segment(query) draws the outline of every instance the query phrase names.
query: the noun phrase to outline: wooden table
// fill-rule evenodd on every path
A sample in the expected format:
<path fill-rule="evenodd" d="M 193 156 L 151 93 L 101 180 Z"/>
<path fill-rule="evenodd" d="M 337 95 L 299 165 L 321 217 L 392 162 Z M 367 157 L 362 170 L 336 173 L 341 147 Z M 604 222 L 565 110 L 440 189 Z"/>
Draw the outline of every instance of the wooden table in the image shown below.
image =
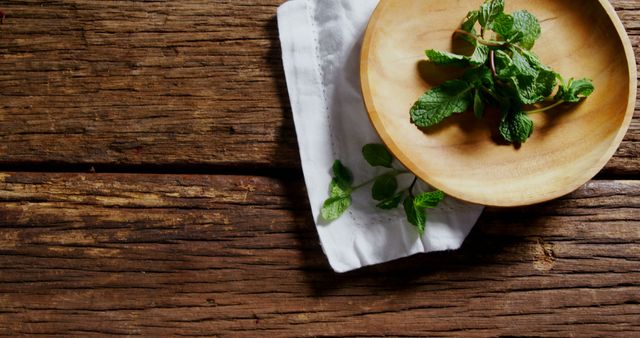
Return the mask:
<path fill-rule="evenodd" d="M 342 275 L 332 273 L 321 250 L 306 197 L 281 63 L 275 13 L 282 0 L 186 0 L 182 1 L 10 0 L 0 3 L 6 17 L 0 31 L 0 334 L 12 336 L 29 333 L 72 336 L 95 334 L 141 335 L 404 336 L 571 335 L 640 336 L 640 109 L 619 151 L 597 178 L 573 194 L 559 200 L 528 208 L 488 209 L 460 251 L 419 256 Z M 612 0 L 628 31 L 640 60 L 640 0 Z"/>

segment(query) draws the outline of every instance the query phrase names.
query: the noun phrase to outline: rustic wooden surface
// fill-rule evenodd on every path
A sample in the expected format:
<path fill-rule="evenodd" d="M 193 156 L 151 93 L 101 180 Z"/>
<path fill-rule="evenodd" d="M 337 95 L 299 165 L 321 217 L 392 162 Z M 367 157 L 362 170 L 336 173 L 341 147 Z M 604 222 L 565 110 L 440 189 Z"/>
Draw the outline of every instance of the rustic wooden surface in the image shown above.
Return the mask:
<path fill-rule="evenodd" d="M 0 335 L 42 334 L 85 337 L 90 334 L 165 336 L 169 335 L 398 336 L 639 336 L 640 326 L 640 109 L 620 149 L 598 178 L 566 198 L 529 208 L 487 210 L 460 251 L 419 256 L 342 275 L 332 273 L 321 251 L 307 204 L 279 55 L 275 11 L 281 0 L 210 1 L 61 1 L 11 0 L 0 2 L 6 18 L 0 34 Z M 640 0 L 612 0 L 624 23 L 640 60 Z"/>

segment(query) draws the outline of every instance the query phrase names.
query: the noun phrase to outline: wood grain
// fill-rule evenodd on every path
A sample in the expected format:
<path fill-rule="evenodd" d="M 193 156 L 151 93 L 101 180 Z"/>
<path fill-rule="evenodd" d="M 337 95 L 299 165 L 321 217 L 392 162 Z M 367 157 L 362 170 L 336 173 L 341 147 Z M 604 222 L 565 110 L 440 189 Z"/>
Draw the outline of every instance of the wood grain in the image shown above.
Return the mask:
<path fill-rule="evenodd" d="M 165 336 L 169 335 L 384 336 L 486 336 L 509 335 L 552 336 L 633 336 L 640 332 L 640 231 L 640 183 L 636 181 L 594 181 L 566 198 L 535 207 L 487 211 L 460 252 L 424 255 L 344 275 L 331 273 L 319 246 L 301 180 L 238 176 L 2 173 L 0 183 L 0 334 L 13 336 L 28 333 L 73 336 L 103 334 Z"/>
<path fill-rule="evenodd" d="M 101 166 L 179 166 L 273 168 L 281 167 L 298 168 L 299 162 L 282 69 L 275 17 L 276 8 L 283 0 L 253 0 L 249 2 L 235 2 L 215 0 L 161 1 L 64 1 L 8 0 L 0 4 L 7 17 L 0 29 L 0 165 L 32 169 L 41 164 L 95 165 L 99 171 Z M 639 171 L 633 160 L 639 156 L 640 124 L 635 120 L 621 147 L 603 173 L 609 177 L 615 175 L 638 176 Z M 634 0 L 612 0 L 630 34 L 637 57 L 640 53 L 639 3 Z"/>
<path fill-rule="evenodd" d="M 619 151 L 600 177 L 614 180 L 593 181 L 567 198 L 535 207 L 504 210 L 488 209 L 460 252 L 423 255 L 339 276 L 331 272 L 319 246 L 302 180 L 280 58 L 275 13 L 282 0 L 187 0 L 183 1 L 9 0 L 0 2 L 7 19 L 0 27 L 0 252 L 0 336 L 32 334 L 85 337 L 90 335 L 343 336 L 635 336 L 640 332 L 640 231 L 640 183 L 619 178 L 640 178 L 640 109 Z M 2 168 L 35 171 L 87 169 L 91 166 L 117 171 L 198 171 L 243 172 L 249 176 L 37 173 L 1 172 Z M 628 29 L 638 60 L 640 55 L 640 3 L 636 0 L 613 0 L 614 6 Z"/>

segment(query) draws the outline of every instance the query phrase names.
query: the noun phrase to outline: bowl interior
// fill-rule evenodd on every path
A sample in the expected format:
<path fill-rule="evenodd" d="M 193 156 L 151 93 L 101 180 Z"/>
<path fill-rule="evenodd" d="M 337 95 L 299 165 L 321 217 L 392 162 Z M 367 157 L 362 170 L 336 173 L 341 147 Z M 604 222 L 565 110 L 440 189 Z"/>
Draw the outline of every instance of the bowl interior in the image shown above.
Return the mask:
<path fill-rule="evenodd" d="M 612 7 L 604 0 L 508 0 L 506 12 L 527 9 L 541 21 L 542 35 L 533 50 L 543 62 L 567 78 L 592 78 L 596 88 L 594 94 L 580 104 L 534 115 L 535 130 L 533 136 L 518 149 L 510 145 L 500 145 L 496 134 L 498 112 L 489 112 L 486 118 L 479 121 L 469 112 L 456 115 L 438 126 L 422 131 L 410 123 L 409 109 L 424 91 L 460 74 L 455 68 L 441 68 L 424 61 L 424 50 L 432 48 L 446 50 L 459 49 L 460 45 L 452 40 L 452 34 L 469 10 L 478 8 L 482 0 L 460 1 L 413 0 L 382 0 L 371 19 L 364 41 L 361 60 L 361 79 L 364 98 L 371 121 L 385 143 L 399 160 L 422 179 L 452 196 L 474 203 L 497 206 L 514 206 L 532 204 L 552 199 L 571 192 L 593 177 L 605 165 L 621 142 L 633 114 L 636 90 L 636 69 L 632 48 L 623 28 Z"/>

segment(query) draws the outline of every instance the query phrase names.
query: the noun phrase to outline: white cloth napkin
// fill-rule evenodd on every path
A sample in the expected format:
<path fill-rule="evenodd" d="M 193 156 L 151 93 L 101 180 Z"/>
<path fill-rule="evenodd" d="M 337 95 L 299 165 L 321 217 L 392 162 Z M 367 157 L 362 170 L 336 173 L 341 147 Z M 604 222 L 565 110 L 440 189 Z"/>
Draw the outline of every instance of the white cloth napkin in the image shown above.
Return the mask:
<path fill-rule="evenodd" d="M 341 218 L 327 225 L 318 214 L 323 202 L 327 198 L 333 160 L 340 159 L 353 173 L 357 184 L 377 175 L 378 171 L 369 167 L 360 154 L 363 145 L 380 141 L 369 121 L 364 107 L 360 89 L 359 64 L 360 45 L 366 26 L 378 0 L 291 0 L 278 7 L 278 20 L 283 62 L 299 145 L 301 160 L 310 202 L 323 249 L 333 269 L 337 272 L 344 272 L 365 266 L 384 262 L 418 253 L 458 249 L 481 214 L 483 207 L 448 198 L 437 208 L 429 211 L 425 235 L 421 238 L 411 224 L 407 222 L 402 207 L 392 211 L 384 211 L 376 208 L 370 196 L 370 186 L 354 193 L 352 206 Z M 401 178 L 401 187 L 408 186 L 413 176 L 404 174 Z M 429 189 L 426 185 L 420 184 L 419 189 Z"/>

